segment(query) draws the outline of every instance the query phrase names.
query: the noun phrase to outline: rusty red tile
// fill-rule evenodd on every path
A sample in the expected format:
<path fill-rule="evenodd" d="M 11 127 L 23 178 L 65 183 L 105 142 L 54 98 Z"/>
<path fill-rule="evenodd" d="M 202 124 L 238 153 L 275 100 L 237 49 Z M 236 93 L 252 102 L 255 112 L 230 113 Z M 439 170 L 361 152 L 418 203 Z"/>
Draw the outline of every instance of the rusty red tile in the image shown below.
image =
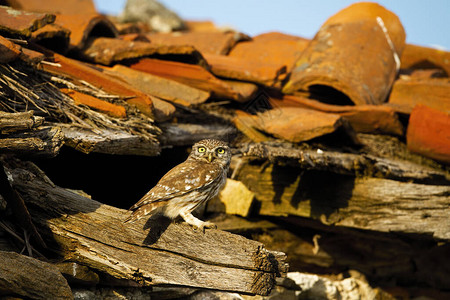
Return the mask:
<path fill-rule="evenodd" d="M 422 105 L 417 105 L 413 110 L 410 117 L 407 133 L 407 148 L 411 151 L 444 163 L 446 164 L 450 164 L 450 114 L 436 110 L 432 108 Z"/>
<path fill-rule="evenodd" d="M 401 69 L 418 69 L 439 68 L 445 71 L 448 77 L 450 74 L 450 52 L 431 48 L 408 44 L 407 44 L 401 56 Z"/>
<path fill-rule="evenodd" d="M 176 81 L 154 75 L 141 71 L 135 70 L 125 66 L 118 64 L 108 70 L 134 87 L 145 93 L 185 106 L 189 106 L 204 103 L 209 97 L 211 93 L 194 88 L 183 84 Z"/>
<path fill-rule="evenodd" d="M 146 35 L 139 33 L 128 33 L 126 34 L 121 34 L 119 37 L 120 39 L 128 41 L 134 41 L 145 42 L 149 43 L 150 42 Z"/>
<path fill-rule="evenodd" d="M 207 53 L 220 55 L 218 54 L 226 55 L 237 42 L 250 39 L 244 34 L 236 32 L 208 31 L 199 31 L 197 32 L 188 32 L 160 33 L 148 34 L 147 36 L 153 44 L 172 45 L 190 45 L 194 47 L 203 54 Z"/>
<path fill-rule="evenodd" d="M 117 79 L 102 73 L 100 70 L 93 68 L 79 61 L 71 59 L 55 53 L 52 53 L 51 57 L 52 61 L 50 64 L 42 62 L 39 67 L 48 72 L 61 76 L 66 76 L 78 81 L 84 81 L 104 90 L 104 91 L 124 97 L 128 103 L 134 105 L 143 113 L 151 117 L 153 116 L 153 106 L 151 97 L 134 88 L 126 83 Z"/>
<path fill-rule="evenodd" d="M 297 96 L 285 95 L 281 99 L 273 98 L 268 99 L 274 107 L 288 106 L 308 108 L 326 113 L 330 113 L 339 115 L 348 122 L 356 132 L 369 133 L 377 133 L 401 136 L 404 134 L 404 129 L 394 109 L 385 106 L 375 105 L 368 105 L 348 106 L 334 105 L 322 103 L 318 101 Z"/>
<path fill-rule="evenodd" d="M 1 36 L 0 37 L 0 63 L 7 63 L 14 60 L 20 56 L 21 54 L 21 47 L 18 45 Z"/>
<path fill-rule="evenodd" d="M 280 138 L 295 143 L 305 141 L 328 134 L 335 132 L 342 124 L 342 119 L 339 115 L 326 113 L 308 109 L 296 107 L 278 107 L 259 114 L 256 116 L 251 116 L 253 122 L 248 126 L 255 127 L 259 130 L 278 138 Z"/>
<path fill-rule="evenodd" d="M 299 59 L 300 55 L 309 43 L 309 40 L 297 37 L 280 33 L 274 32 L 256 36 L 250 41 L 239 42 L 230 52 L 228 56 L 245 60 L 249 62 L 269 64 L 276 65 L 280 67 L 286 67 L 286 72 L 290 72 L 295 62 Z"/>
<path fill-rule="evenodd" d="M 296 63 L 289 80 L 283 89 L 283 93 L 292 94 L 300 90 L 312 92 L 318 95 L 332 91 L 346 95 L 352 102 L 358 105 L 365 104 L 379 104 L 385 101 L 394 81 L 400 66 L 400 56 L 404 47 L 405 33 L 399 18 L 394 14 L 376 3 L 362 2 L 352 5 L 342 10 L 326 21 L 301 55 L 300 59 Z"/>
<path fill-rule="evenodd" d="M 133 69 L 138 70 L 166 78 L 171 79 L 195 88 L 210 92 L 216 97 L 220 97 L 238 100 L 238 99 L 242 99 L 242 95 L 239 94 L 223 81 L 219 79 L 203 68 L 197 65 L 188 64 L 170 61 L 166 61 L 154 59 L 144 58 L 135 63 L 131 63 L 130 66 Z"/>
<path fill-rule="evenodd" d="M 16 9 L 35 12 L 40 12 L 62 14 L 85 14 L 96 13 L 95 5 L 92 0 L 48 0 L 43 1 L 41 0 L 12 0 L 6 1 L 8 5 Z"/>
<path fill-rule="evenodd" d="M 97 14 L 63 14 L 61 15 L 57 15 L 55 23 L 71 31 L 70 40 L 70 49 L 82 49 L 88 40 L 94 36 L 97 37 L 118 37 L 118 32 L 113 23 L 105 16 Z"/>
<path fill-rule="evenodd" d="M 77 105 L 82 104 L 88 106 L 93 109 L 109 115 L 113 117 L 121 118 L 125 118 L 127 116 L 125 107 L 111 103 L 83 93 L 71 89 L 63 88 L 59 90 L 65 94 L 72 98 Z"/>
<path fill-rule="evenodd" d="M 22 48 L 22 52 L 20 56 L 20 59 L 31 65 L 36 65 L 40 63 L 41 61 L 45 59 L 45 55 L 43 53 L 25 48 Z"/>
<path fill-rule="evenodd" d="M 253 82 L 268 86 L 274 86 L 279 79 L 281 75 L 286 74 L 286 67 L 267 63 L 251 61 L 223 55 L 204 54 L 204 56 L 211 68 L 211 72 L 216 76 L 238 80 Z"/>
<path fill-rule="evenodd" d="M 69 37 L 71 33 L 68 29 L 62 27 L 56 24 L 48 24 L 43 27 L 37 30 L 32 33 L 30 41 L 34 42 L 47 48 L 48 49 L 55 51 L 59 53 L 64 53 L 68 50 L 69 42 L 70 38 Z"/>
<path fill-rule="evenodd" d="M 395 82 L 389 97 L 388 105 L 401 113 L 409 114 L 416 105 L 421 104 L 445 112 L 450 113 L 450 78 L 435 78 L 423 79 L 406 76 L 403 76 Z"/>
<path fill-rule="evenodd" d="M 32 32 L 42 27 L 55 21 L 55 15 L 51 14 L 43 13 L 35 13 L 16 10 L 10 7 L 0 6 L 0 31 L 3 35 L 16 36 L 30 37 Z"/>
<path fill-rule="evenodd" d="M 80 50 L 77 54 L 84 59 L 96 63 L 108 65 L 127 59 L 139 58 L 154 55 L 162 56 L 167 55 L 171 56 L 176 55 L 180 57 L 186 57 L 186 61 L 192 61 L 201 64 L 206 65 L 205 61 L 201 55 L 194 47 L 186 45 L 182 46 L 170 45 L 156 45 L 146 42 L 134 41 L 130 41 L 114 38 L 99 37 L 94 39 L 89 40 L 84 49 Z"/>

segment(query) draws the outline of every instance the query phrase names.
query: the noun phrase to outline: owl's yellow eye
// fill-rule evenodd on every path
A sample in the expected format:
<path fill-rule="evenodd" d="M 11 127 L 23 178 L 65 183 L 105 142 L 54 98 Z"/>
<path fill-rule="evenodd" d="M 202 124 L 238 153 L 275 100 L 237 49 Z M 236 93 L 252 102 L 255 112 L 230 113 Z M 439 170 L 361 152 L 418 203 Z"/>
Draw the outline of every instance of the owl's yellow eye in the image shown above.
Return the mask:
<path fill-rule="evenodd" d="M 206 148 L 204 147 L 199 147 L 198 150 L 198 152 L 202 153 L 206 151 Z"/>
<path fill-rule="evenodd" d="M 225 149 L 223 148 L 219 148 L 216 150 L 218 154 L 223 154 L 225 151 Z"/>

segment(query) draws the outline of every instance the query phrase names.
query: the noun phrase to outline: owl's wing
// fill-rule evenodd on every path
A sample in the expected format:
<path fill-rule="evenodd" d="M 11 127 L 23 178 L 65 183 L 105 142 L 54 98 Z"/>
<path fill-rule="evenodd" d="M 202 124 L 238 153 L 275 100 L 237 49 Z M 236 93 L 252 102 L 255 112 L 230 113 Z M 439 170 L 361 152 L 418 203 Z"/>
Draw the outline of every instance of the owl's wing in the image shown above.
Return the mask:
<path fill-rule="evenodd" d="M 194 190 L 207 186 L 215 181 L 221 176 L 222 168 L 215 164 L 205 163 L 199 162 L 185 161 L 172 169 L 162 177 L 155 187 L 154 187 L 135 204 L 129 210 L 135 210 L 144 205 L 154 202 L 158 202 L 168 200 L 172 198 L 181 196 Z"/>

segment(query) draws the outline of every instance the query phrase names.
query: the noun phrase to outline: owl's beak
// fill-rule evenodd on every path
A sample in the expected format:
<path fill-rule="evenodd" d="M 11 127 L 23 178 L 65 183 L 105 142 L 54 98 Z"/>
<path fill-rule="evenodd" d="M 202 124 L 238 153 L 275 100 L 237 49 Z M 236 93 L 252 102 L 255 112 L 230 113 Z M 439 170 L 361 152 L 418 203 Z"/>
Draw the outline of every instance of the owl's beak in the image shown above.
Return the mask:
<path fill-rule="evenodd" d="M 212 153 L 208 153 L 208 157 L 207 158 L 208 162 L 211 162 L 213 158 Z"/>

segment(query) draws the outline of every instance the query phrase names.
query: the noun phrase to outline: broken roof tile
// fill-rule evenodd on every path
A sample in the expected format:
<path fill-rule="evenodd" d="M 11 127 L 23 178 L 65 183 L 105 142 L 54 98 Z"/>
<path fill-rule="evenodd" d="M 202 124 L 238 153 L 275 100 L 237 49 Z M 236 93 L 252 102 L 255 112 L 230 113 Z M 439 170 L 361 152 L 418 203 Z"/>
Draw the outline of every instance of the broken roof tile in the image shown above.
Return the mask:
<path fill-rule="evenodd" d="M 85 14 L 96 13 L 95 5 L 92 0 L 47 0 L 44 1 L 40 0 L 6 0 L 8 5 L 16 9 L 34 12 L 39 12 L 61 14 Z"/>
<path fill-rule="evenodd" d="M 238 58 L 222 55 L 204 54 L 204 56 L 211 68 L 211 72 L 216 76 L 238 80 L 253 82 L 268 86 L 274 86 L 281 75 L 286 73 L 286 67 L 282 66 L 258 62 L 258 63 Z"/>
<path fill-rule="evenodd" d="M 4 6 L 0 6 L 0 31 L 3 35 L 12 36 L 30 37 L 32 32 L 46 25 L 55 21 L 55 15 L 52 14 L 27 12 L 13 9 L 13 8 Z"/>
<path fill-rule="evenodd" d="M 125 118 L 127 116 L 125 107 L 111 103 L 83 93 L 71 89 L 63 88 L 59 90 L 68 96 L 73 99 L 76 104 L 81 104 L 86 105 L 94 109 L 107 114 L 113 117 L 121 118 Z"/>
<path fill-rule="evenodd" d="M 154 75 L 141 71 L 135 70 L 119 64 L 107 69 L 109 70 L 133 86 L 148 94 L 185 106 L 189 106 L 197 104 L 204 103 L 210 96 L 209 92 L 197 89 L 183 84 L 176 81 Z"/>
<path fill-rule="evenodd" d="M 55 51 L 59 53 L 64 53 L 68 50 L 70 37 L 71 32 L 67 29 L 62 27 L 56 24 L 47 24 L 32 33 L 30 41 L 34 42 L 51 50 Z"/>
<path fill-rule="evenodd" d="M 410 117 L 407 133 L 407 145 L 409 150 L 411 151 L 447 164 L 450 164 L 450 114 L 433 109 L 424 105 L 417 105 L 413 110 Z"/>
<path fill-rule="evenodd" d="M 154 111 L 155 121 L 160 122 L 164 122 L 170 120 L 173 116 L 176 111 L 176 107 L 172 104 L 156 97 L 152 97 L 152 99 L 154 107 Z"/>
<path fill-rule="evenodd" d="M 247 82 L 233 80 L 229 80 L 223 79 L 221 80 L 231 87 L 231 89 L 235 91 L 239 96 L 240 94 L 239 98 L 233 100 L 240 102 L 246 102 L 250 100 L 252 100 L 259 90 L 259 87 L 255 84 Z"/>
<path fill-rule="evenodd" d="M 370 105 L 346 106 L 326 104 L 318 101 L 297 96 L 285 95 L 281 99 L 273 98 L 268 99 L 274 107 L 281 106 L 286 106 L 301 107 L 315 110 L 327 113 L 331 113 L 339 115 L 344 119 L 350 123 L 350 124 L 356 132 L 369 133 L 380 133 L 401 136 L 404 132 L 403 126 L 394 110 L 389 107 L 377 105 Z"/>
<path fill-rule="evenodd" d="M 442 50 L 419 46 L 415 45 L 407 44 L 401 56 L 401 69 L 417 69 L 440 68 L 446 72 L 447 76 L 450 76 L 450 52 Z"/>
<path fill-rule="evenodd" d="M 163 33 L 152 33 L 147 35 L 151 42 L 155 44 L 172 45 L 189 45 L 193 46 L 203 54 L 207 53 L 220 55 L 218 54 L 226 55 L 233 47 L 237 42 L 250 39 L 247 35 L 241 33 L 235 32 L 207 31 L 200 32 L 185 32 Z"/>
<path fill-rule="evenodd" d="M 77 53 L 79 55 L 86 60 L 96 63 L 107 65 L 122 61 L 126 59 L 131 59 L 145 57 L 153 55 L 164 56 L 164 55 L 186 57 L 185 60 L 194 62 L 203 65 L 207 64 L 201 55 L 194 47 L 186 45 L 182 46 L 172 45 L 155 45 L 147 42 L 133 41 L 129 41 L 116 38 L 99 37 L 90 39 L 86 44 L 84 48 Z"/>
<path fill-rule="evenodd" d="M 41 61 L 45 59 L 45 55 L 43 53 L 25 48 L 22 48 L 22 52 L 20 56 L 20 59 L 32 65 L 36 65 L 40 63 Z"/>
<path fill-rule="evenodd" d="M 105 16 L 97 14 L 63 14 L 61 15 L 57 15 L 55 23 L 71 31 L 70 38 L 70 49 L 82 49 L 91 37 L 118 37 L 118 31 L 112 22 Z"/>
<path fill-rule="evenodd" d="M 280 67 L 286 67 L 286 71 L 289 73 L 293 66 L 300 56 L 300 55 L 309 43 L 310 41 L 302 38 L 283 34 L 281 33 L 274 32 L 253 37 L 252 40 L 240 42 L 231 50 L 228 56 L 246 60 L 250 62 L 278 65 Z"/>
<path fill-rule="evenodd" d="M 349 6 L 328 19 L 322 26 L 296 63 L 289 80 L 283 89 L 283 93 L 292 94 L 299 90 L 306 91 L 312 91 L 317 94 L 333 91 L 344 94 L 355 104 L 379 104 L 384 102 L 392 86 L 400 65 L 399 57 L 404 47 L 405 37 L 405 32 L 400 21 L 396 15 L 378 4 L 367 2 L 361 2 Z"/>
<path fill-rule="evenodd" d="M 214 22 L 207 20 L 203 21 L 191 20 L 184 20 L 187 31 L 191 32 L 218 31 L 223 31 L 215 25 Z"/>
<path fill-rule="evenodd" d="M 130 63 L 130 67 L 133 69 L 142 71 L 159 76 L 177 81 L 195 88 L 210 92 L 215 96 L 233 99 L 237 100 L 242 98 L 242 95 L 240 95 L 227 84 L 223 81 L 217 78 L 205 69 L 197 65 L 188 64 L 170 61 L 165 61 L 156 59 L 144 58 L 134 63 Z"/>
<path fill-rule="evenodd" d="M 343 120 L 339 115 L 326 113 L 321 112 L 304 108 L 294 107 L 276 107 L 276 108 L 268 110 L 255 116 L 251 116 L 253 123 L 248 126 L 254 126 L 259 130 L 279 138 L 295 143 L 306 141 L 334 132 L 343 124 Z"/>
<path fill-rule="evenodd" d="M 145 42 L 149 43 L 150 42 L 146 35 L 139 33 L 128 33 L 126 34 L 121 34 L 119 37 L 120 39 L 128 41 L 136 41 Z"/>
<path fill-rule="evenodd" d="M 0 37 L 0 63 L 7 63 L 14 60 L 20 56 L 21 54 L 21 47 L 18 45 L 1 36 Z"/>
<path fill-rule="evenodd" d="M 450 78 L 435 78 L 423 79 L 407 76 L 403 76 L 395 82 L 389 97 L 388 105 L 397 111 L 402 113 L 409 114 L 417 104 L 421 104 L 445 112 L 450 113 Z"/>
<path fill-rule="evenodd" d="M 79 61 L 65 57 L 53 52 L 50 58 L 53 60 L 50 64 L 42 62 L 40 68 L 53 74 L 65 76 L 78 81 L 84 81 L 108 92 L 126 98 L 127 103 L 135 105 L 140 111 L 148 116 L 152 117 L 153 106 L 151 97 L 145 94 L 126 83 L 103 73 L 99 70 L 91 67 Z"/>

